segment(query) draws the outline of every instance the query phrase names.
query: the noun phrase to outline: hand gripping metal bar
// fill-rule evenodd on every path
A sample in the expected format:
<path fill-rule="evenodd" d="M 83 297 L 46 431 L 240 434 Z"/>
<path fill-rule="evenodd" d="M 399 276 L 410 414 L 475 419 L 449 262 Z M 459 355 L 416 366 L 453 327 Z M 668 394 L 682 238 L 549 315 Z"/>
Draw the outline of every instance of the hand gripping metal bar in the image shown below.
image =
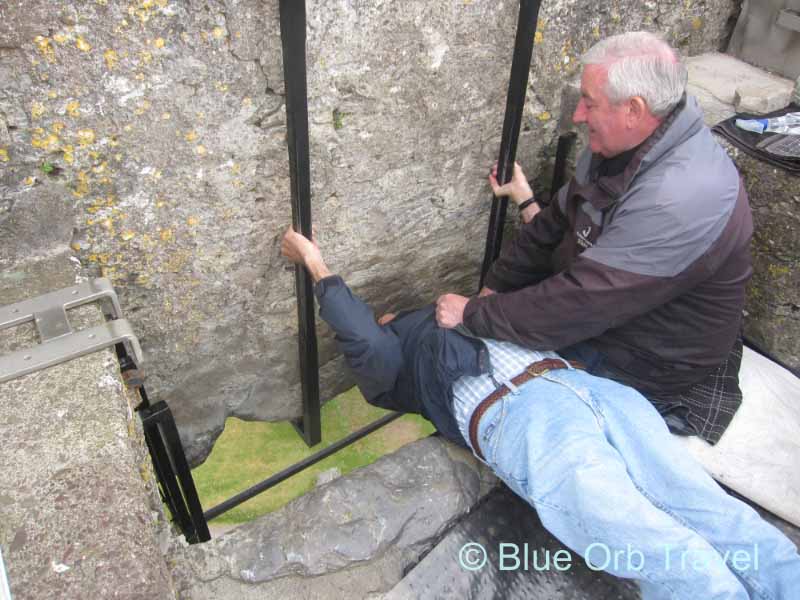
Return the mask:
<path fill-rule="evenodd" d="M 524 106 L 530 67 L 540 5 L 540 0 L 521 0 L 517 28 L 501 143 L 498 164 L 497 180 L 501 185 L 509 182 L 513 173 L 513 168 Z M 500 253 L 508 199 L 493 197 L 485 250 L 481 271 L 479 289 L 483 287 L 486 274 Z"/>
<path fill-rule="evenodd" d="M 280 20 L 285 88 L 286 92 L 287 134 L 289 157 L 293 228 L 308 239 L 312 239 L 310 167 L 306 69 L 306 11 L 305 0 L 280 0 Z M 300 424 L 294 424 L 309 447 L 321 442 L 321 427 L 317 344 L 315 324 L 313 285 L 309 274 L 303 267 L 295 266 L 295 272 L 299 333 L 299 359 L 303 404 L 303 415 Z"/>

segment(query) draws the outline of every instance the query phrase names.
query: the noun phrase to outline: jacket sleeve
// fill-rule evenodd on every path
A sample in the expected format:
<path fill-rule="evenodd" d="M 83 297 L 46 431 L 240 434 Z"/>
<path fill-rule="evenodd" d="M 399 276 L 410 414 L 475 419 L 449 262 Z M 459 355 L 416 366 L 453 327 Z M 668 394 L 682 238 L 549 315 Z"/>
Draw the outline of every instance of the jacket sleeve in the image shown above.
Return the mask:
<path fill-rule="evenodd" d="M 568 226 L 567 220 L 560 209 L 558 199 L 554 200 L 531 220 L 520 228 L 516 237 L 506 247 L 487 273 L 485 284 L 494 291 L 501 292 L 513 291 L 535 284 L 552 275 L 552 253 L 561 241 Z M 563 187 L 562 192 L 567 192 Z"/>
<path fill-rule="evenodd" d="M 620 218 L 599 238 L 597 243 L 574 260 L 569 268 L 538 283 L 512 292 L 471 299 L 465 308 L 464 323 L 475 335 L 511 341 L 536 350 L 559 349 L 574 343 L 597 336 L 663 304 L 692 288 L 714 271 L 719 252 L 715 252 L 711 261 L 709 250 L 716 236 L 707 227 L 697 226 L 694 231 L 685 223 L 678 223 L 656 210 Z"/>

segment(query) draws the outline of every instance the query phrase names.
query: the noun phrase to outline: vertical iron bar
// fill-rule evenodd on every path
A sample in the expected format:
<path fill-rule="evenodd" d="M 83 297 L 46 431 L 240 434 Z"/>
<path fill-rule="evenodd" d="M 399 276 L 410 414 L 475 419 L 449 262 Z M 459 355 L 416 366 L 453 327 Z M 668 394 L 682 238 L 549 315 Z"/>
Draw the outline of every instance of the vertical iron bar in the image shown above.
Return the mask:
<path fill-rule="evenodd" d="M 501 141 L 497 178 L 502 185 L 511 179 L 522 118 L 540 4 L 540 0 L 521 0 L 520 5 L 510 79 L 509 83 L 504 123 Z M 493 197 L 485 250 L 481 271 L 479 289 L 483 287 L 486 274 L 500 252 L 508 199 Z"/>
<path fill-rule="evenodd" d="M 551 184 L 550 203 L 556 200 L 558 192 L 565 183 L 565 178 L 567 161 L 577 136 L 573 131 L 560 135 L 558 139 L 552 180 Z"/>
<path fill-rule="evenodd" d="M 305 0 L 280 0 L 280 21 L 286 98 L 287 132 L 290 172 L 293 228 L 309 239 L 312 239 L 311 220 L 311 208 L 310 167 L 306 69 L 306 15 Z M 315 325 L 313 285 L 309 274 L 303 267 L 295 266 L 295 274 L 299 330 L 298 334 L 300 372 L 302 391 L 303 414 L 299 430 L 308 446 L 313 446 L 321 441 L 318 359 Z"/>

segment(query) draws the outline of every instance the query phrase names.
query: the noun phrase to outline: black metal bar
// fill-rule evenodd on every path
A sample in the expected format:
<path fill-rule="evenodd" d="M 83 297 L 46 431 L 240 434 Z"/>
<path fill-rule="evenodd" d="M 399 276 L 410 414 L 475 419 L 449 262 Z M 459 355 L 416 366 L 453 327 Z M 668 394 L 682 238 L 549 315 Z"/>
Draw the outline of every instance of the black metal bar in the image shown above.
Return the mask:
<path fill-rule="evenodd" d="M 150 452 L 158 482 L 160 486 L 162 496 L 179 530 L 189 537 L 191 526 L 191 519 L 188 511 L 182 500 L 180 489 L 175 477 L 164 441 L 158 428 L 158 416 L 153 414 L 153 408 L 149 407 L 140 411 L 145 438 Z"/>
<path fill-rule="evenodd" d="M 519 12 L 514 50 L 498 164 L 497 179 L 502 185 L 511 179 L 522 118 L 540 4 L 540 0 L 521 0 Z M 485 250 L 481 271 L 479 289 L 483 287 L 486 274 L 500 252 L 508 199 L 493 197 Z"/>
<path fill-rule="evenodd" d="M 154 408 L 158 417 L 158 428 L 164 440 L 170 461 L 174 469 L 191 522 L 191 535 L 187 535 L 187 542 L 196 543 L 210 540 L 210 535 L 196 488 L 182 445 L 174 418 L 166 402 L 162 402 L 156 404 Z"/>
<path fill-rule="evenodd" d="M 171 411 L 165 402 L 162 401 L 139 411 L 147 444 L 150 452 L 162 496 L 179 529 L 184 535 L 187 541 L 192 544 L 210 540 L 210 534 L 194 483 Z"/>
<path fill-rule="evenodd" d="M 308 238 L 312 239 L 311 218 L 310 158 L 309 147 L 306 69 L 306 23 L 305 0 L 280 0 L 280 20 L 286 100 L 287 128 L 287 139 L 289 155 L 293 228 Z M 315 325 L 313 285 L 309 274 L 303 267 L 295 266 L 295 276 L 299 330 L 298 335 L 300 372 L 302 391 L 303 413 L 301 423 L 296 426 L 309 447 L 321 442 L 321 432 L 318 361 Z"/>
<path fill-rule="evenodd" d="M 350 434 L 344 438 L 307 458 L 294 464 L 214 507 L 205 512 L 205 520 L 209 521 L 232 509 L 257 495 L 318 462 L 391 422 L 403 415 L 403 413 L 390 413 L 359 430 Z"/>
<path fill-rule="evenodd" d="M 559 136 L 557 146 L 551 186 L 550 202 L 555 201 L 559 191 L 565 182 L 566 167 L 569 155 L 576 140 L 577 135 L 573 132 L 569 132 Z"/>

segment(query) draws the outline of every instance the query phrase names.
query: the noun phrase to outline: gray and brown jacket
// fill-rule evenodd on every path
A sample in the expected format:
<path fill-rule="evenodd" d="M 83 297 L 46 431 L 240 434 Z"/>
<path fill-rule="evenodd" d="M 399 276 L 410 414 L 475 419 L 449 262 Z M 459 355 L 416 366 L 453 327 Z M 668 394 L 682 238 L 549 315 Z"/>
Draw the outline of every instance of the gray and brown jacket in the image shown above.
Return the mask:
<path fill-rule="evenodd" d="M 606 375 L 640 390 L 664 413 L 694 386 L 700 386 L 724 364 L 739 335 L 746 284 L 752 272 L 749 245 L 753 222 L 746 194 L 735 166 L 705 125 L 694 98 L 684 100 L 637 150 L 621 174 L 603 177 L 598 170 L 601 160 L 587 149 L 578 161 L 575 177 L 561 189 L 552 203 L 521 229 L 488 273 L 487 286 L 500 293 L 470 300 L 465 310 L 464 324 L 477 335 L 511 341 L 533 349 L 560 349 L 585 340 L 604 356 Z M 696 431 L 714 443 L 733 417 L 734 410 L 721 411 L 710 399 L 707 406 L 685 406 Z"/>

